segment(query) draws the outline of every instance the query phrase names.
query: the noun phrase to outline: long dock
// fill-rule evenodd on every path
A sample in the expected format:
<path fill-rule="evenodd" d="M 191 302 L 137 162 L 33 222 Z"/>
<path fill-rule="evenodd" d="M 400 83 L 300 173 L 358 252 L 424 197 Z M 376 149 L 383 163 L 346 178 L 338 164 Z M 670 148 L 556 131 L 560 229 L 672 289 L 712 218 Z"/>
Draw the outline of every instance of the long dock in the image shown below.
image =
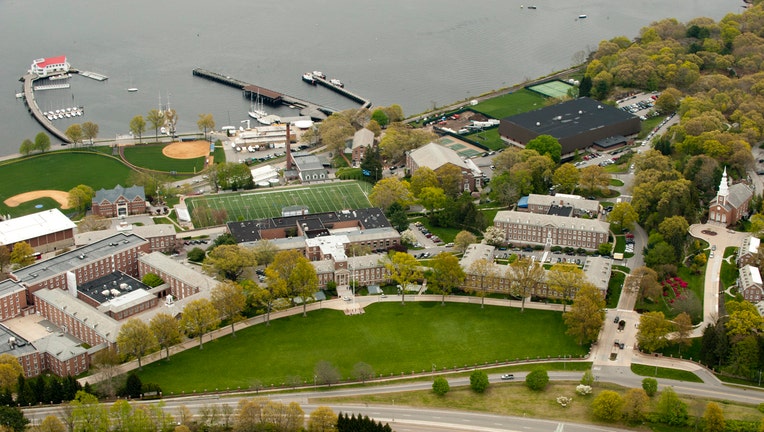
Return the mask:
<path fill-rule="evenodd" d="M 321 85 L 346 97 L 358 103 L 362 104 L 361 109 L 367 109 L 371 107 L 371 101 L 349 91 L 343 87 L 338 86 L 333 84 L 324 78 L 321 78 L 317 76 L 312 77 L 316 83 Z"/>
<path fill-rule="evenodd" d="M 300 115 L 310 117 L 315 120 L 323 120 L 337 110 L 291 96 L 270 90 L 239 80 L 235 78 L 199 68 L 193 70 L 193 75 L 241 90 L 244 96 L 248 99 L 255 93 L 259 93 L 264 102 L 274 105 L 279 104 L 292 105 L 300 108 Z"/>
<path fill-rule="evenodd" d="M 22 77 L 24 92 L 24 100 L 28 110 L 41 126 L 51 133 L 54 136 L 67 143 L 71 143 L 71 140 L 61 131 L 52 124 L 43 114 L 36 102 L 34 92 L 34 81 L 38 79 L 36 75 L 28 73 Z"/>

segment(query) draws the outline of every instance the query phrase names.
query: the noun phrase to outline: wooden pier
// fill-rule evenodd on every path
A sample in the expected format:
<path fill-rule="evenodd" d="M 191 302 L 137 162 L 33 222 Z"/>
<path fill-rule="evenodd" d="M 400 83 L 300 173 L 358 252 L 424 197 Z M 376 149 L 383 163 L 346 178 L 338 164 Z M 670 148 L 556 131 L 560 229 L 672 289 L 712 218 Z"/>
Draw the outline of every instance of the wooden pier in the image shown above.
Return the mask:
<path fill-rule="evenodd" d="M 72 68 L 71 72 L 77 73 L 82 76 L 83 76 L 99 81 L 104 81 L 108 79 L 108 76 L 94 72 L 88 71 L 80 71 L 73 69 Z"/>
<path fill-rule="evenodd" d="M 34 92 L 34 83 L 38 78 L 36 74 L 27 73 L 22 77 L 24 92 L 23 90 L 25 104 L 32 115 L 40 124 L 44 128 L 53 135 L 64 142 L 71 143 L 71 140 L 61 131 L 52 124 L 43 114 L 36 102 Z"/>
<path fill-rule="evenodd" d="M 193 69 L 193 75 L 213 81 L 231 87 L 241 90 L 245 98 L 249 99 L 258 93 L 263 101 L 272 105 L 282 104 L 285 105 L 292 105 L 300 108 L 300 115 L 310 117 L 315 120 L 323 120 L 336 111 L 334 109 L 303 100 L 281 93 L 259 87 L 232 77 L 209 71 L 201 68 Z"/>
<path fill-rule="evenodd" d="M 321 85 L 342 95 L 356 102 L 361 104 L 361 109 L 367 109 L 371 107 L 371 101 L 364 98 L 358 95 L 347 90 L 343 87 L 338 86 L 333 84 L 329 81 L 323 78 L 317 76 L 312 77 L 316 83 Z"/>

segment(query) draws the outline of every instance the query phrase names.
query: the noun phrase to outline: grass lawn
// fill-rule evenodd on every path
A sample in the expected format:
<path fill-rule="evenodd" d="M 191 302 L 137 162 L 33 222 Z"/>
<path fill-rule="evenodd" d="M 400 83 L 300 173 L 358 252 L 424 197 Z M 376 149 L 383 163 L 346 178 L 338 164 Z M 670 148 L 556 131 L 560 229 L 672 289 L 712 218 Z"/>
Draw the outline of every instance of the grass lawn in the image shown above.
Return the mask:
<path fill-rule="evenodd" d="M 503 210 L 504 209 L 493 208 L 492 209 L 482 210 L 480 211 L 482 212 L 484 217 L 488 227 L 493 225 L 493 221 L 498 211 Z"/>
<path fill-rule="evenodd" d="M 700 359 L 701 343 L 701 337 L 690 339 L 691 345 L 687 346 L 676 344 L 672 344 L 660 351 L 664 356 L 678 358 L 692 359 L 696 361 Z"/>
<path fill-rule="evenodd" d="M 197 228 L 203 226 L 195 217 L 194 209 L 200 206 L 207 206 L 213 209 L 226 211 L 228 221 L 239 221 L 281 216 L 281 211 L 283 207 L 295 205 L 304 205 L 308 207 L 310 213 L 315 213 L 338 210 L 367 208 L 371 206 L 367 197 L 371 187 L 369 183 L 362 181 L 312 185 L 304 185 L 292 188 L 267 189 L 228 194 L 190 198 L 186 200 L 187 206 Z"/>
<path fill-rule="evenodd" d="M 619 300 L 625 279 L 626 275 L 624 273 L 616 271 L 611 272 L 611 277 L 608 284 L 608 290 L 606 296 L 606 308 L 616 308 Z"/>
<path fill-rule="evenodd" d="M 202 171 L 204 167 L 205 156 L 192 159 L 176 159 L 167 157 L 161 152 L 165 145 L 148 145 L 128 146 L 124 148 L 125 159 L 137 166 L 157 171 L 168 172 L 174 171 L 178 173 L 194 173 Z"/>
<path fill-rule="evenodd" d="M 735 284 L 738 278 L 739 274 L 737 266 L 732 259 L 732 263 L 730 263 L 725 260 L 721 263 L 720 278 L 724 289 L 725 289 Z"/>
<path fill-rule="evenodd" d="M 216 146 L 214 151 L 213 154 L 214 159 L 214 163 L 221 163 L 226 162 L 225 149 L 221 146 Z"/>
<path fill-rule="evenodd" d="M 465 135 L 465 137 L 483 145 L 490 149 L 495 151 L 507 148 L 507 144 L 501 139 L 497 128 L 492 128 L 486 130 L 471 134 Z"/>
<path fill-rule="evenodd" d="M 47 189 L 67 191 L 80 184 L 85 184 L 97 191 L 102 188 L 112 188 L 118 184 L 126 185 L 131 169 L 116 158 L 97 152 L 83 151 L 81 152 L 55 152 L 18 159 L 0 166 L 0 213 L 18 216 L 41 210 L 33 208 L 35 204 L 42 204 L 46 210 L 58 206 L 53 200 L 46 198 L 30 202 L 14 208 L 1 204 L 5 200 L 20 193 Z"/>
<path fill-rule="evenodd" d="M 614 186 L 619 187 L 624 185 L 623 181 L 622 181 L 618 179 L 611 179 L 610 182 L 610 186 Z"/>
<path fill-rule="evenodd" d="M 410 222 L 415 222 L 419 221 L 432 233 L 440 238 L 444 243 L 448 243 L 453 242 L 456 235 L 463 230 L 456 228 L 450 228 L 438 227 L 431 225 L 428 217 L 421 216 L 423 217 L 410 218 Z"/>
<path fill-rule="evenodd" d="M 645 365 L 637 364 L 631 364 L 631 371 L 636 374 L 642 376 L 678 380 L 682 381 L 702 383 L 703 381 L 695 374 L 689 371 L 674 369 Z"/>
<path fill-rule="evenodd" d="M 272 321 L 270 327 L 259 325 L 238 331 L 235 338 L 231 336 L 205 343 L 203 350 L 193 349 L 174 355 L 169 362 L 161 361 L 146 366 L 139 374 L 142 381 L 158 383 L 166 393 L 175 393 L 230 388 L 248 388 L 258 381 L 264 385 L 284 383 L 287 376 L 298 376 L 307 382 L 312 381 L 315 365 L 322 360 L 329 361 L 338 368 L 344 380 L 349 378 L 354 364 L 364 362 L 372 366 L 377 374 L 398 376 L 431 369 L 433 364 L 439 369 L 468 366 L 490 362 L 563 355 L 581 356 L 587 352 L 587 347 L 578 346 L 572 338 L 566 335 L 561 313 L 547 311 L 487 306 L 482 310 L 478 304 L 407 303 L 404 307 L 397 302 L 375 304 L 368 307 L 363 315 L 349 317 L 337 310 L 322 310 L 311 312 L 306 319 L 299 315 Z"/>
<path fill-rule="evenodd" d="M 539 94 L 522 88 L 521 90 L 494 98 L 482 102 L 477 105 L 470 108 L 471 110 L 485 114 L 487 116 L 498 119 L 513 115 L 518 114 L 545 107 L 547 103 L 547 99 Z"/>
<path fill-rule="evenodd" d="M 665 119 L 665 116 L 656 116 L 647 119 L 647 120 L 641 122 L 641 126 L 640 131 L 638 135 L 638 139 L 642 139 L 644 138 Z"/>

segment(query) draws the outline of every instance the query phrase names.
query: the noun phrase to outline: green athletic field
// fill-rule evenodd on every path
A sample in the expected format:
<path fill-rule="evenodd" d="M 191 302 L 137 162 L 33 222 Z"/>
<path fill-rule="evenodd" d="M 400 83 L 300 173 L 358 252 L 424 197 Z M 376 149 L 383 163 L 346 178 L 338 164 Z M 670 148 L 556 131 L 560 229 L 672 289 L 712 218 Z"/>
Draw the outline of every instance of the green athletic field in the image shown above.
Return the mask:
<path fill-rule="evenodd" d="M 484 101 L 475 106 L 470 107 L 471 110 L 482 113 L 492 118 L 499 119 L 509 116 L 526 112 L 545 107 L 547 103 L 547 98 L 538 93 L 526 89 L 522 89 L 515 92 L 511 93 Z"/>
<path fill-rule="evenodd" d="M 206 206 L 213 210 L 223 210 L 227 212 L 227 221 L 238 221 L 258 219 L 273 217 L 280 217 L 283 206 L 306 205 L 310 213 L 314 213 L 347 209 L 355 209 L 372 207 L 367 196 L 372 186 L 366 182 L 338 182 L 329 184 L 309 185 L 304 185 L 292 188 L 266 189 L 250 191 L 240 193 L 208 196 L 191 198 L 186 199 L 186 204 L 192 217 L 192 221 L 196 227 L 204 227 L 194 216 L 194 209 Z"/>

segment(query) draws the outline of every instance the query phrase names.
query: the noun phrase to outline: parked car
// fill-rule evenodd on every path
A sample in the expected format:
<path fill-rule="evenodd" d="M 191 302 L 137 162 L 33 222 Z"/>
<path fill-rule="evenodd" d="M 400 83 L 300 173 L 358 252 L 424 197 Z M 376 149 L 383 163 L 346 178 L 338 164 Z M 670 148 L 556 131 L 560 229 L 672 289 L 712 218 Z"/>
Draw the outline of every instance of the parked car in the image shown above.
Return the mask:
<path fill-rule="evenodd" d="M 505 374 L 501 375 L 501 380 L 514 380 L 514 375 L 512 374 Z"/>
<path fill-rule="evenodd" d="M 616 316 L 613 322 L 615 323 L 619 323 L 620 321 L 620 317 L 618 316 Z"/>

